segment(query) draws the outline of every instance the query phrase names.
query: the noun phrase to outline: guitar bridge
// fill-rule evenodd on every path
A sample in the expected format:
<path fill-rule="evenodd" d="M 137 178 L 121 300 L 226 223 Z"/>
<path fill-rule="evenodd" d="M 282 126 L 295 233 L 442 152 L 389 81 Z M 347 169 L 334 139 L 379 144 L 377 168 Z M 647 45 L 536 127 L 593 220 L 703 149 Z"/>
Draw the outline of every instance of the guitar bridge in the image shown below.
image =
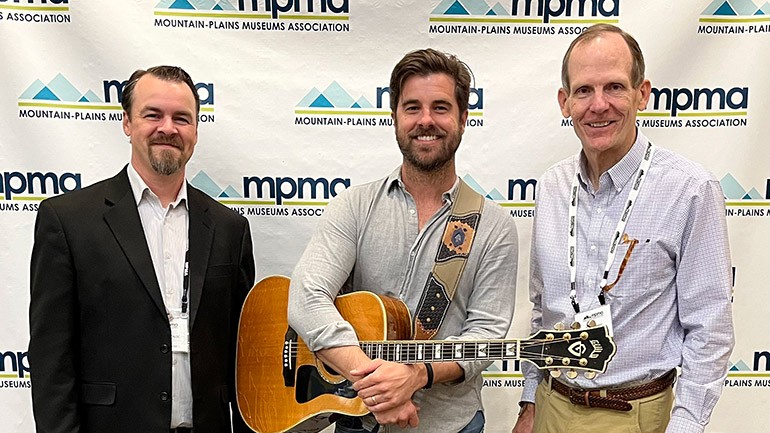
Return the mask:
<path fill-rule="evenodd" d="M 291 327 L 288 327 L 284 340 L 282 359 L 284 383 L 285 387 L 295 387 L 296 367 L 296 351 L 298 335 Z"/>

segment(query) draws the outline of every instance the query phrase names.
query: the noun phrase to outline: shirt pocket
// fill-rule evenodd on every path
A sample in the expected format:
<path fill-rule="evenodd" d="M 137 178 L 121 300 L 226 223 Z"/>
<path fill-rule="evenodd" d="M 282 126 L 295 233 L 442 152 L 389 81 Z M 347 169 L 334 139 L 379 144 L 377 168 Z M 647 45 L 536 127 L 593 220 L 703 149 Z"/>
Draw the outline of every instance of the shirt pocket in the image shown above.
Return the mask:
<path fill-rule="evenodd" d="M 666 289 L 675 276 L 676 267 L 675 256 L 672 252 L 671 243 L 661 238 L 650 238 L 644 237 L 634 238 L 630 236 L 632 241 L 618 245 L 614 264 L 608 275 L 608 285 L 614 283 L 619 274 L 616 284 L 608 293 L 608 297 L 632 299 L 639 297 L 645 297 L 659 293 Z M 624 269 L 621 270 L 624 258 L 627 258 Z M 632 245 L 633 239 L 638 239 L 630 252 Z"/>

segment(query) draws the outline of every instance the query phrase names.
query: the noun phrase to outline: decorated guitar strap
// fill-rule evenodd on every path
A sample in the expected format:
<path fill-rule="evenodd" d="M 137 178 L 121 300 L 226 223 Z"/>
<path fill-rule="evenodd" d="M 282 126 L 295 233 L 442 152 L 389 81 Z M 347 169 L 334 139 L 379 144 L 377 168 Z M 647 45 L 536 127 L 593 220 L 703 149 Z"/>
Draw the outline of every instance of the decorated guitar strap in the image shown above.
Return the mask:
<path fill-rule="evenodd" d="M 446 313 L 455 293 L 466 264 L 472 246 L 484 203 L 484 197 L 475 191 L 460 178 L 458 191 L 450 212 L 438 250 L 433 268 L 428 277 L 417 311 L 413 333 L 415 339 L 431 339 L 436 334 L 442 323 Z"/>

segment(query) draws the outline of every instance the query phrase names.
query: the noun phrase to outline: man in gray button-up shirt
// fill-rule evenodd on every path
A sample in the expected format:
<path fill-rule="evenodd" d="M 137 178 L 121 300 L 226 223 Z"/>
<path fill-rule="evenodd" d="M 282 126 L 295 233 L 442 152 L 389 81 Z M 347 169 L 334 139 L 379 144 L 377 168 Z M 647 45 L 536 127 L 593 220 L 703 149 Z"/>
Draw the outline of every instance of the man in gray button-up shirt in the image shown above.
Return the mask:
<path fill-rule="evenodd" d="M 337 432 L 391 431 L 409 427 L 416 432 L 480 432 L 484 424 L 481 400 L 482 372 L 491 361 L 443 362 L 404 364 L 370 359 L 359 347 L 355 331 L 338 313 L 332 303 L 346 282 L 355 290 L 364 290 L 401 299 L 414 315 L 433 265 L 460 183 L 455 171 L 454 155 L 460 143 L 468 113 L 470 74 L 466 66 L 453 56 L 428 49 L 408 53 L 393 70 L 390 84 L 392 115 L 404 163 L 386 178 L 348 189 L 329 204 L 317 229 L 292 276 L 289 304 L 289 322 L 316 355 L 349 380 L 380 426 L 369 416 L 361 422 L 338 422 Z M 505 338 L 513 314 L 517 263 L 517 233 L 513 219 L 501 208 L 489 200 L 485 200 L 470 254 L 453 299 L 435 339 L 483 340 Z"/>

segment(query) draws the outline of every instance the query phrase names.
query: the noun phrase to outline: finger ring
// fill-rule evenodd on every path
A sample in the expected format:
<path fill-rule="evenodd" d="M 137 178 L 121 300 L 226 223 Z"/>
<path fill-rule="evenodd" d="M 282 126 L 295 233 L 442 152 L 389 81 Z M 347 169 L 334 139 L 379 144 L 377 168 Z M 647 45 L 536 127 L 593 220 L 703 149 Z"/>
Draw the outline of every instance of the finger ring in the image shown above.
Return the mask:
<path fill-rule="evenodd" d="M 373 405 L 377 405 L 377 402 L 375 397 L 374 395 L 369 398 L 372 400 Z"/>

